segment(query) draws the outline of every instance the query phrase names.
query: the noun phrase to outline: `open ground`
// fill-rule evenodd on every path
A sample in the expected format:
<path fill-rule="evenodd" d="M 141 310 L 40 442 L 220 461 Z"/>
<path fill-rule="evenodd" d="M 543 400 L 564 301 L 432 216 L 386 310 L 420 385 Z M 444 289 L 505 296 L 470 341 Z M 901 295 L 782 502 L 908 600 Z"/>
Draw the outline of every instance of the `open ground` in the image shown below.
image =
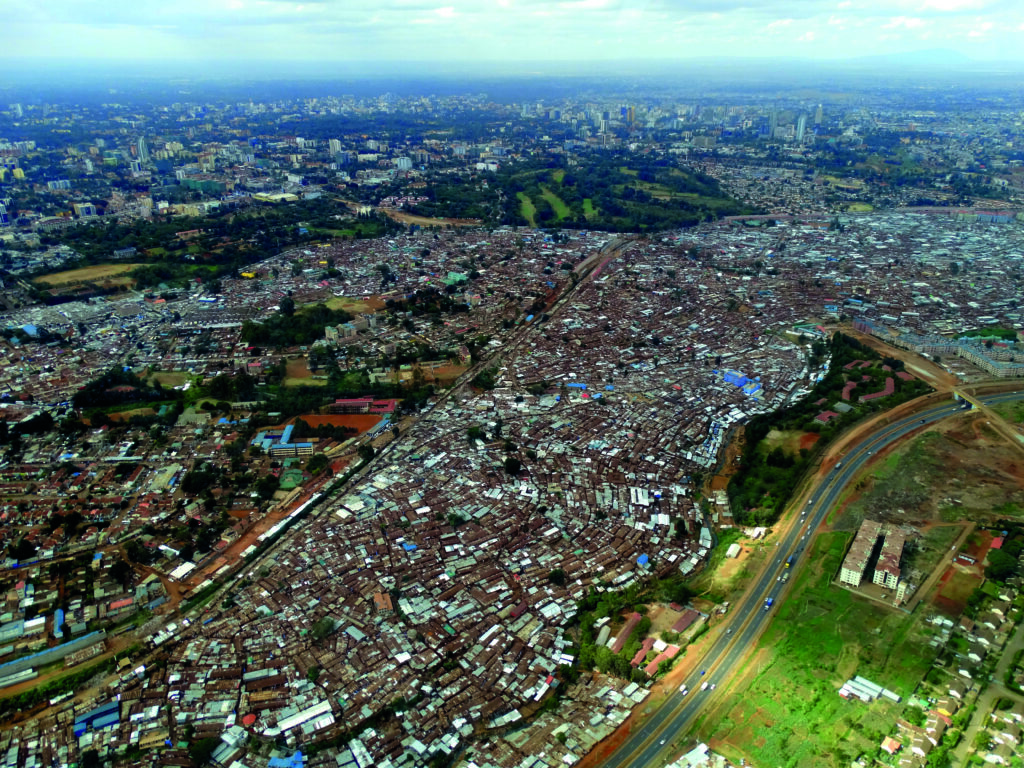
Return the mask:
<path fill-rule="evenodd" d="M 935 653 L 928 644 L 929 636 L 919 617 L 881 606 L 831 584 L 851 535 L 845 532 L 831 532 L 818 536 L 789 596 L 760 641 L 757 652 L 751 656 L 730 697 L 703 718 L 698 732 L 729 757 L 748 759 L 756 765 L 791 766 L 828 766 L 845 764 L 863 751 L 874 751 L 903 705 L 881 700 L 869 705 L 842 699 L 836 691 L 847 678 L 860 674 L 906 697 L 927 670 Z"/>
<path fill-rule="evenodd" d="M 119 263 L 117 264 L 99 264 L 51 274 L 40 277 L 34 278 L 33 282 L 42 285 L 57 287 L 69 286 L 89 282 L 119 284 L 131 284 L 135 280 L 125 275 L 135 269 L 147 265 L 139 263 Z"/>

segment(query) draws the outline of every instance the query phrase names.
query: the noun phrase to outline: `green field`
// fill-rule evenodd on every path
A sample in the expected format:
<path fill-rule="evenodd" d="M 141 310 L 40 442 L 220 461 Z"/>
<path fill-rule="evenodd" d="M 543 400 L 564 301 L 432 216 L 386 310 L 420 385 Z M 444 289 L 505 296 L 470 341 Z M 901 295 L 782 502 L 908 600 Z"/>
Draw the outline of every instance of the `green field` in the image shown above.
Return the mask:
<path fill-rule="evenodd" d="M 646 159 L 640 160 L 624 152 L 589 156 L 565 167 L 553 167 L 549 160 L 511 166 L 498 172 L 494 186 L 506 189 L 505 200 L 511 201 L 502 214 L 510 221 L 535 227 L 565 227 L 617 231 L 660 230 L 690 226 L 725 215 L 755 212 L 728 196 L 715 179 L 700 172 Z"/>
<path fill-rule="evenodd" d="M 571 212 L 569 208 L 561 198 L 544 185 L 541 185 L 542 197 L 550 205 L 556 216 L 556 220 L 561 221 L 571 216 Z"/>
<path fill-rule="evenodd" d="M 517 197 L 520 201 L 520 213 L 524 219 L 528 222 L 529 226 L 536 227 L 535 218 L 536 208 L 531 199 L 523 192 L 518 192 Z"/>
<path fill-rule="evenodd" d="M 747 678 L 732 694 L 731 700 L 700 726 L 701 737 L 724 741 L 721 752 L 734 758 L 742 756 L 756 765 L 787 766 L 825 766 L 846 765 L 861 753 L 873 753 L 905 706 L 882 699 L 871 704 L 844 700 L 836 694 L 843 681 L 860 674 L 906 698 L 928 670 L 935 655 L 917 617 L 880 606 L 830 584 L 838 569 L 851 534 L 826 532 L 816 539 L 790 595 L 782 604 L 760 642 L 758 654 L 751 660 Z"/>
<path fill-rule="evenodd" d="M 990 406 L 991 409 L 1008 421 L 1015 424 L 1024 424 L 1024 401 L 1012 401 Z"/>

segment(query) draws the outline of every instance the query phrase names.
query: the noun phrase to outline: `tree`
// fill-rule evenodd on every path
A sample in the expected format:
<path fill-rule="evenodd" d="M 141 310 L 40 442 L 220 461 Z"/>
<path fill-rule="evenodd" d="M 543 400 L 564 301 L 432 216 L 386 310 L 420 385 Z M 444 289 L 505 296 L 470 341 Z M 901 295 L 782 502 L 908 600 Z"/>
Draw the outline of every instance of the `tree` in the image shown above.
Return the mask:
<path fill-rule="evenodd" d="M 519 459 L 514 456 L 508 456 L 504 461 L 504 467 L 507 473 L 512 476 L 517 476 L 521 468 L 521 463 Z"/>
<path fill-rule="evenodd" d="M 325 454 L 316 454 L 307 461 L 306 469 L 310 474 L 315 475 L 323 471 L 329 465 L 329 460 Z"/>
<path fill-rule="evenodd" d="M 561 587 L 565 587 L 565 572 L 561 569 L 554 569 L 549 574 L 549 581 L 557 586 Z"/>
<path fill-rule="evenodd" d="M 358 454 L 363 461 L 366 462 L 370 461 L 375 455 L 375 450 L 372 445 L 368 443 L 361 444 L 358 450 Z"/>
<path fill-rule="evenodd" d="M 221 742 L 219 738 L 215 737 L 207 737 L 190 743 L 188 749 L 190 756 L 195 763 L 200 766 L 205 765 L 210 759 L 213 753 L 217 748 Z"/>
<path fill-rule="evenodd" d="M 279 302 L 279 310 L 281 314 L 287 317 L 292 317 L 295 312 L 295 304 L 294 299 L 290 296 L 286 296 Z"/>
<path fill-rule="evenodd" d="M 123 587 L 127 588 L 130 583 L 130 579 L 133 572 L 131 567 L 124 560 L 117 560 L 112 565 L 110 571 L 111 578 Z"/>
<path fill-rule="evenodd" d="M 1007 578 L 1015 573 L 1017 565 L 1017 560 L 1007 553 L 1000 550 L 991 550 L 988 555 L 988 561 L 989 565 L 985 568 L 985 573 L 987 577 L 996 581 L 1003 581 Z"/>

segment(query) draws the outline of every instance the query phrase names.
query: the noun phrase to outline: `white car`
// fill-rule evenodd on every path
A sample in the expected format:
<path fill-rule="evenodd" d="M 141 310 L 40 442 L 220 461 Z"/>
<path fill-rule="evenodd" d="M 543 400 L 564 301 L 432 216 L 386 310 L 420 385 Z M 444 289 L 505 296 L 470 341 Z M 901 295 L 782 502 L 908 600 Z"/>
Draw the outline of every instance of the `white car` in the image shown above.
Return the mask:
<path fill-rule="evenodd" d="M 711 684 L 710 686 L 710 690 L 714 690 L 716 686 L 716 684 Z"/>
<path fill-rule="evenodd" d="M 700 690 L 703 691 L 707 690 L 709 684 L 705 681 L 701 686 Z"/>

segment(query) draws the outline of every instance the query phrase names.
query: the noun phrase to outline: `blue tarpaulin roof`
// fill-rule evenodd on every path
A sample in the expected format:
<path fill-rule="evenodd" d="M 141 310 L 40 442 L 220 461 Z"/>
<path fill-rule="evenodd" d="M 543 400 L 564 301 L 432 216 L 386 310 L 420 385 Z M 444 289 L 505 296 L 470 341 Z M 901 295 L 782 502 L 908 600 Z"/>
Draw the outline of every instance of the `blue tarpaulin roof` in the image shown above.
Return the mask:
<path fill-rule="evenodd" d="M 648 555 L 644 554 L 637 557 L 637 563 L 640 565 L 647 565 L 649 561 Z"/>
<path fill-rule="evenodd" d="M 402 545 L 405 551 L 415 551 L 418 547 L 414 544 L 407 542 L 403 542 Z"/>
<path fill-rule="evenodd" d="M 268 768 L 302 768 L 305 763 L 305 758 L 301 751 L 298 751 L 289 757 L 273 757 L 268 760 Z"/>

